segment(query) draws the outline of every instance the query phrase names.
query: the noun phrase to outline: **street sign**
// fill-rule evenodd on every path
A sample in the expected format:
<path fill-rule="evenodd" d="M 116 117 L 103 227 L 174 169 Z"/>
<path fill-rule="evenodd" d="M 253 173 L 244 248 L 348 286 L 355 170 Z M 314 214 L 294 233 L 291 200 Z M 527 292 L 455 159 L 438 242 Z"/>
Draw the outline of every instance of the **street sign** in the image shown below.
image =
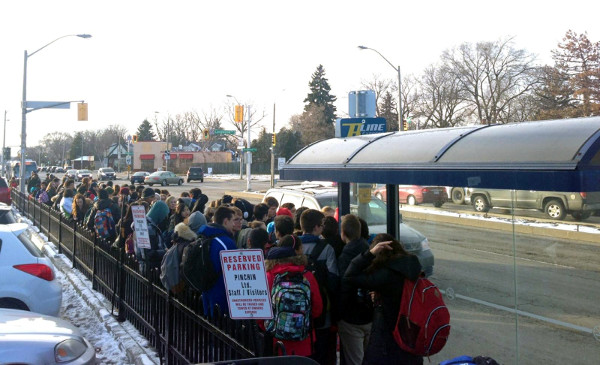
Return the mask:
<path fill-rule="evenodd" d="M 243 148 L 242 152 L 257 152 L 257 148 Z"/>
<path fill-rule="evenodd" d="M 382 133 L 387 131 L 386 118 L 337 118 L 335 125 L 335 138 L 342 138 L 363 135 L 369 134 Z"/>
<path fill-rule="evenodd" d="M 236 130 L 215 130 L 215 135 L 235 135 Z"/>
<path fill-rule="evenodd" d="M 284 167 L 286 160 L 285 158 L 278 158 L 278 170 L 280 170 Z"/>
<path fill-rule="evenodd" d="M 130 165 L 131 163 L 131 156 L 127 155 L 126 158 L 126 164 Z"/>

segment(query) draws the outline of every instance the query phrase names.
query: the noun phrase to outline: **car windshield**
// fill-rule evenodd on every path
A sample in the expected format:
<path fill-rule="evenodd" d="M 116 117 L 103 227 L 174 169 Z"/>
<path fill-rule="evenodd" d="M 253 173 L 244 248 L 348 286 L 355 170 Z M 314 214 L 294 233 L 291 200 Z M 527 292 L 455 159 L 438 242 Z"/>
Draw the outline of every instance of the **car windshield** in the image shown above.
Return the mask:
<path fill-rule="evenodd" d="M 33 241 L 31 236 L 32 234 L 30 230 L 26 230 L 17 236 L 19 240 L 23 245 L 33 256 L 38 257 L 43 257 L 43 255 L 40 249 Z"/>
<path fill-rule="evenodd" d="M 89 170 L 83 169 L 85 170 L 79 170 L 80 175 L 82 173 L 88 173 L 88 174 L 92 172 Z"/>
<path fill-rule="evenodd" d="M 77 170 L 69 170 L 68 169 L 67 174 L 76 174 L 77 172 Z"/>
<path fill-rule="evenodd" d="M 111 168 L 105 168 L 101 170 L 103 171 L 101 172 L 105 172 L 105 173 L 109 172 L 113 172 L 115 171 Z"/>
<path fill-rule="evenodd" d="M 137 172 L 133 175 L 136 176 L 142 176 L 147 175 L 147 172 Z"/>
<path fill-rule="evenodd" d="M 351 202 L 350 211 L 352 214 L 356 214 L 365 219 L 369 226 L 376 225 L 384 225 L 387 221 L 386 206 L 384 202 L 374 197 L 373 196 L 368 204 L 362 204 L 359 209 L 355 198 L 351 195 Z M 315 197 L 321 207 L 329 206 L 334 209 L 338 208 L 337 195 L 335 194 L 324 194 Z"/>
<path fill-rule="evenodd" d="M 159 176 L 163 175 L 161 174 L 165 172 L 161 171 L 157 171 L 149 175 L 152 176 Z"/>

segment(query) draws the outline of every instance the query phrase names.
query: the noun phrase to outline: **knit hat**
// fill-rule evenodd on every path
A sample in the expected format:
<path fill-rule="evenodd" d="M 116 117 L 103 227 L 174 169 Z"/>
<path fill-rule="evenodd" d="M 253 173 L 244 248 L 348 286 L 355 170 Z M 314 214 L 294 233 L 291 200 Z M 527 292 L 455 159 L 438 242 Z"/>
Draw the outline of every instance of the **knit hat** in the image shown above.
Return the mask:
<path fill-rule="evenodd" d="M 155 196 L 155 192 L 153 188 L 148 187 L 144 189 L 142 194 L 142 198 L 154 197 Z"/>
<path fill-rule="evenodd" d="M 272 247 L 268 252 L 266 259 L 270 260 L 275 259 L 281 259 L 295 256 L 297 255 L 293 247 Z"/>
<path fill-rule="evenodd" d="M 188 225 L 190 229 L 194 232 L 198 232 L 198 229 L 202 226 L 207 224 L 207 221 L 205 217 L 201 212 L 197 211 L 193 213 L 188 217 Z"/>
<path fill-rule="evenodd" d="M 97 183 L 96 182 L 92 182 L 90 185 L 90 189 L 91 188 L 97 187 Z"/>
<path fill-rule="evenodd" d="M 158 225 L 159 224 L 168 216 L 169 210 L 169 209 L 165 202 L 161 200 L 159 200 L 154 203 L 147 214 L 148 217 L 151 218 L 154 223 Z"/>
<path fill-rule="evenodd" d="M 124 195 L 129 195 L 130 193 L 130 191 L 128 187 L 122 187 L 120 190 L 119 194 Z"/>
<path fill-rule="evenodd" d="M 292 218 L 293 219 L 294 217 L 290 210 L 287 208 L 283 207 L 278 209 L 276 214 L 277 216 L 282 215 L 286 215 Z"/>
<path fill-rule="evenodd" d="M 105 189 L 101 189 L 98 194 L 99 199 L 108 199 L 109 195 L 107 191 Z"/>

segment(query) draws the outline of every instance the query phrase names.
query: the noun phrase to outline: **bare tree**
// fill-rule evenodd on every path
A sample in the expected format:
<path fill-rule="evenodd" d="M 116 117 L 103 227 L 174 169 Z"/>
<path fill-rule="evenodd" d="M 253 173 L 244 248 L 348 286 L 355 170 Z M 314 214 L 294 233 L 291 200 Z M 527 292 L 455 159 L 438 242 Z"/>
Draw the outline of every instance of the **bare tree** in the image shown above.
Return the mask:
<path fill-rule="evenodd" d="M 387 92 L 393 92 L 393 88 L 397 89 L 397 84 L 394 84 L 394 81 L 390 79 L 382 79 L 378 74 L 373 74 L 372 79 L 367 81 L 365 80 L 361 80 L 361 87 L 375 92 L 376 115 L 381 115 L 380 104 L 384 97 Z"/>
<path fill-rule="evenodd" d="M 248 120 L 250 124 L 250 128 L 255 128 L 266 116 L 265 110 L 259 111 L 258 108 L 248 107 L 250 108 L 244 108 L 244 120 L 241 122 L 234 122 L 235 104 L 233 103 L 227 105 L 225 109 L 230 123 L 238 133 L 238 137 L 244 142 L 244 146 L 248 147 L 246 139 L 244 137 L 247 130 Z M 250 113 L 249 115 L 246 113 Z"/>
<path fill-rule="evenodd" d="M 415 114 L 425 121 L 419 128 L 436 128 L 453 127 L 462 123 L 468 115 L 469 111 L 467 105 L 464 101 L 465 97 L 464 92 L 461 87 L 460 81 L 456 75 L 448 71 L 446 67 L 442 66 L 438 67 L 432 65 L 425 70 L 420 82 L 421 95 L 419 104 Z"/>
<path fill-rule="evenodd" d="M 53 133 L 46 134 L 41 141 L 40 147 L 42 152 L 40 153 L 46 155 L 49 161 L 56 162 L 61 161 L 67 159 L 68 153 L 73 139 L 68 133 L 62 132 L 51 132 Z M 38 156 L 36 155 L 31 157 L 38 159 Z"/>
<path fill-rule="evenodd" d="M 531 90 L 538 81 L 534 76 L 535 70 L 535 56 L 522 49 L 516 49 L 512 47 L 512 38 L 504 41 L 488 42 L 481 42 L 476 44 L 464 43 L 456 49 L 448 50 L 443 53 L 442 58 L 450 67 L 450 71 L 458 78 L 464 91 L 468 93 L 467 101 L 473 105 L 480 121 L 484 120 L 490 123 L 505 123 L 511 120 L 501 120 L 501 116 L 506 116 L 505 110 L 512 101 Z"/>
<path fill-rule="evenodd" d="M 305 146 L 316 141 L 334 137 L 335 131 L 333 125 L 326 125 L 317 122 L 325 118 L 325 108 L 322 106 L 314 104 L 312 105 L 301 114 L 292 116 L 290 122 L 293 130 L 301 133 L 301 140 L 303 145 Z"/>

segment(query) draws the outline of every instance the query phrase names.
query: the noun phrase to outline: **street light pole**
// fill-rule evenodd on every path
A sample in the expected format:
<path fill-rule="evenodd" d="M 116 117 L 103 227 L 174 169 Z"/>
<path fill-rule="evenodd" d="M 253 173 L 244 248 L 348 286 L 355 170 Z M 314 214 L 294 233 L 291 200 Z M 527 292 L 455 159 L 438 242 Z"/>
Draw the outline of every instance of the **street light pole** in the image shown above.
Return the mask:
<path fill-rule="evenodd" d="M 243 155 L 243 150 L 239 150 L 241 151 L 238 153 L 240 161 L 240 174 L 239 179 L 242 180 L 243 178 L 243 159 L 244 153 Z M 242 105 L 237 99 L 235 96 L 228 94 L 227 93 L 226 97 L 231 98 L 233 98 L 237 104 L 238 105 Z M 243 128 L 241 128 L 241 134 L 240 142 L 243 146 Z M 247 111 L 243 112 L 246 113 Z M 239 144 L 238 147 L 239 149 Z"/>
<path fill-rule="evenodd" d="M 274 149 L 275 145 L 272 141 L 271 146 L 271 170 L 270 183 L 270 187 L 273 188 L 274 186 Z M 276 112 L 276 103 L 274 103 L 273 108 L 273 118 L 272 139 L 275 138 L 275 132 L 276 134 L 275 126 L 276 116 L 275 118 Z"/>
<path fill-rule="evenodd" d="M 5 174 L 6 174 L 5 170 L 5 166 L 6 162 L 4 158 L 5 145 L 6 129 L 7 116 L 7 112 L 5 109 L 4 116 L 4 125 L 3 140 L 2 155 L 2 159 L 1 172 Z"/>
<path fill-rule="evenodd" d="M 371 50 L 375 52 L 380 56 L 397 72 L 398 76 L 398 104 L 399 110 L 398 117 L 399 131 L 404 131 L 403 122 L 404 118 L 403 117 L 402 105 L 401 78 L 401 70 L 400 66 L 395 66 L 386 58 L 379 52 L 375 49 L 364 46 L 358 46 L 359 49 L 364 50 Z"/>
<path fill-rule="evenodd" d="M 25 193 L 25 182 L 24 175 L 25 177 L 26 143 L 26 116 L 28 111 L 27 108 L 26 88 L 27 82 L 27 66 L 28 58 L 57 41 L 63 38 L 74 36 L 86 39 L 92 36 L 88 34 L 71 34 L 59 37 L 43 46 L 30 54 L 25 49 L 24 53 L 23 82 L 22 101 L 22 120 L 21 145 L 20 180 L 20 189 L 21 193 Z"/>

